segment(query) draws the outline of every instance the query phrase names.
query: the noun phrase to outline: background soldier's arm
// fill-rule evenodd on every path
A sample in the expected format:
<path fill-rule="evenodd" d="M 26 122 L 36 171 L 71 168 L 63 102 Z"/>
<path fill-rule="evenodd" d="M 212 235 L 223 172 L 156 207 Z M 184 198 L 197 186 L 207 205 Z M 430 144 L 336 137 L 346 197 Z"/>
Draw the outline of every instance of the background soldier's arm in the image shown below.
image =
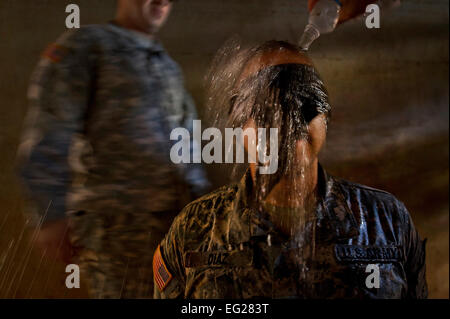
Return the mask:
<path fill-rule="evenodd" d="M 189 184 L 191 188 L 192 195 L 194 196 L 194 199 L 203 195 L 209 190 L 210 184 L 207 178 L 206 172 L 202 164 L 188 164 L 186 168 L 186 180 Z M 195 104 L 192 98 L 189 93 L 185 91 L 184 94 L 184 111 L 185 113 L 182 126 L 188 130 L 193 137 L 193 120 L 198 120 L 198 115 L 196 109 Z M 200 157 L 201 155 L 201 141 L 194 141 L 190 144 L 191 150 L 191 154 L 196 154 L 200 153 Z"/>
<path fill-rule="evenodd" d="M 18 153 L 20 172 L 27 187 L 29 198 L 33 203 L 26 211 L 35 223 L 41 216 L 46 222 L 62 220 L 66 212 L 65 201 L 68 188 L 71 182 L 71 174 L 68 162 L 69 148 L 73 138 L 74 134 L 82 132 L 85 113 L 89 102 L 91 75 L 89 64 L 89 55 L 84 48 L 89 43 L 81 31 L 67 33 L 45 51 L 33 75 L 29 89 L 29 110 L 25 122 L 25 128 L 23 138 Z"/>

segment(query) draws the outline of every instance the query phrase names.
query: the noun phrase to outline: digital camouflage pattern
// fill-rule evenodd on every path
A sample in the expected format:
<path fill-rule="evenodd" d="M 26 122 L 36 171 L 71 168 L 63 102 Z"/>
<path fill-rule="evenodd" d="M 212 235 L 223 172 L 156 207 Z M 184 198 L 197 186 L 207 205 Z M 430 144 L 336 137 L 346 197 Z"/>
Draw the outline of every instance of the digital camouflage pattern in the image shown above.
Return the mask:
<path fill-rule="evenodd" d="M 95 25 L 68 32 L 46 50 L 33 76 L 29 90 L 30 110 L 25 123 L 26 128 L 19 154 L 23 161 L 22 174 L 33 203 L 27 212 L 35 222 L 40 217 L 48 221 L 70 216 L 73 244 L 81 248 L 80 263 L 89 274 L 92 297 L 139 297 L 152 295 L 151 262 L 153 251 L 166 232 L 175 214 L 191 199 L 190 194 L 201 194 L 209 184 L 200 165 L 174 165 L 170 159 L 170 149 L 174 142 L 170 141 L 170 131 L 179 126 L 192 131 L 192 121 L 198 117 L 193 102 L 185 90 L 181 70 L 165 51 L 159 42 L 137 32 L 110 23 L 103 25 Z M 198 147 L 191 142 L 191 151 L 198 151 Z"/>
<path fill-rule="evenodd" d="M 319 200 L 315 214 L 305 222 L 305 232 L 295 238 L 278 233 L 266 212 L 254 209 L 253 182 L 249 171 L 238 185 L 224 187 L 189 204 L 176 218 L 169 232 L 161 244 L 160 249 L 165 265 L 173 277 L 162 291 L 155 285 L 155 298 L 363 298 L 427 298 L 427 288 L 425 276 L 425 243 L 420 238 L 404 205 L 389 193 L 331 177 L 320 167 L 319 178 Z M 366 288 L 366 278 L 370 275 L 365 271 L 368 264 L 378 264 L 380 272 L 380 288 Z"/>

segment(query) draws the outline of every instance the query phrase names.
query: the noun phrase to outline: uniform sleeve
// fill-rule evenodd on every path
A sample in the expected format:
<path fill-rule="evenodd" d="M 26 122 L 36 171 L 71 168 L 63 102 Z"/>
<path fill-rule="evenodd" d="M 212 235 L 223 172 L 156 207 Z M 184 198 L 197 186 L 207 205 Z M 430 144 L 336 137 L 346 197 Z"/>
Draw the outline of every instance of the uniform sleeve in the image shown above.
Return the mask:
<path fill-rule="evenodd" d="M 83 122 L 89 101 L 91 80 L 90 61 L 90 56 L 84 48 L 88 42 L 83 33 L 78 31 L 65 33 L 55 44 L 50 45 L 44 53 L 32 77 L 28 92 L 29 106 L 28 113 L 25 119 L 23 135 L 18 151 L 18 169 L 24 183 L 28 205 L 25 213 L 35 222 L 39 219 L 47 221 L 64 218 L 66 210 L 65 200 L 71 181 L 71 175 L 68 162 L 69 149 L 74 135 L 83 131 Z"/>
<path fill-rule="evenodd" d="M 191 187 L 191 191 L 194 197 L 197 198 L 205 194 L 209 189 L 211 185 L 208 180 L 206 172 L 202 164 L 188 164 L 186 170 L 186 180 Z M 192 98 L 189 93 L 185 91 L 184 96 L 184 108 L 185 114 L 183 122 L 183 126 L 190 132 L 191 136 L 193 136 L 193 121 L 198 119 L 198 115 L 196 109 L 195 104 Z M 193 143 L 191 143 L 190 148 L 191 154 L 201 154 L 201 141 L 193 140 Z"/>
<path fill-rule="evenodd" d="M 183 212 L 176 217 L 169 231 L 161 243 L 154 255 L 153 262 L 154 292 L 154 299 L 168 299 L 183 298 L 184 296 L 186 277 L 183 260 L 184 250 L 184 231 Z"/>
<path fill-rule="evenodd" d="M 408 291 L 407 298 L 412 299 L 426 299 L 428 296 L 428 291 L 426 279 L 426 261 L 425 250 L 426 240 L 421 239 L 416 229 L 409 213 L 402 203 L 403 209 L 406 215 L 406 249 L 406 262 L 405 267 L 408 285 Z"/>

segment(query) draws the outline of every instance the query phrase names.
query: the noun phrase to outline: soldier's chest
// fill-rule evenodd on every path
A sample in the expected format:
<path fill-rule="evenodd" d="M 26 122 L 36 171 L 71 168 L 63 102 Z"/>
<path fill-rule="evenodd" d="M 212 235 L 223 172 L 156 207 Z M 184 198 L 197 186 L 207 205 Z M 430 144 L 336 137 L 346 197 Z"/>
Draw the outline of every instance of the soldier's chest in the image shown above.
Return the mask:
<path fill-rule="evenodd" d="M 190 264 L 187 270 L 187 283 L 186 296 L 196 298 L 390 298 L 401 297 L 406 288 L 405 276 L 400 259 L 395 262 L 395 254 L 384 260 L 380 256 L 388 257 L 382 247 L 374 248 L 368 254 L 365 249 L 352 251 L 352 246 L 343 246 L 332 243 L 311 244 L 306 243 L 300 247 L 293 247 L 289 245 L 269 245 L 263 241 L 248 247 L 229 251 L 223 250 L 209 251 L 191 256 Z M 374 281 L 369 277 L 373 272 L 367 272 L 368 267 L 371 263 L 371 257 L 378 270 L 379 283 L 378 288 L 369 285 Z M 350 263 L 341 247 L 347 248 L 347 256 L 353 252 L 359 258 L 355 258 Z"/>
<path fill-rule="evenodd" d="M 174 114 L 179 113 L 179 109 L 182 104 L 184 92 L 182 74 L 176 63 L 169 58 L 164 52 L 152 52 L 148 50 L 114 49 L 107 49 L 99 58 L 97 65 L 95 84 L 96 88 L 96 98 L 102 102 L 115 101 L 126 103 L 130 106 L 129 110 L 133 112 L 133 108 L 142 107 L 150 108 L 153 107 L 165 107 L 168 114 Z"/>

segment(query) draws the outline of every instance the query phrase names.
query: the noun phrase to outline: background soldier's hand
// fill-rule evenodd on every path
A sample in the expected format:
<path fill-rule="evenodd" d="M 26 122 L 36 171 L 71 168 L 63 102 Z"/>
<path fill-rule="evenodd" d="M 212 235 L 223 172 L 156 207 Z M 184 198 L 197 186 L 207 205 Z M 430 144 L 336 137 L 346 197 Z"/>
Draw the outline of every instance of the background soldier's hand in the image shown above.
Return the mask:
<path fill-rule="evenodd" d="M 69 239 L 69 234 L 68 219 L 60 219 L 62 220 L 53 221 L 46 223 L 44 223 L 41 229 L 37 230 L 37 234 L 36 239 L 34 243 L 35 246 L 42 250 L 48 258 L 55 259 L 68 264 L 70 263 L 72 258 L 73 252 L 72 246 Z"/>

